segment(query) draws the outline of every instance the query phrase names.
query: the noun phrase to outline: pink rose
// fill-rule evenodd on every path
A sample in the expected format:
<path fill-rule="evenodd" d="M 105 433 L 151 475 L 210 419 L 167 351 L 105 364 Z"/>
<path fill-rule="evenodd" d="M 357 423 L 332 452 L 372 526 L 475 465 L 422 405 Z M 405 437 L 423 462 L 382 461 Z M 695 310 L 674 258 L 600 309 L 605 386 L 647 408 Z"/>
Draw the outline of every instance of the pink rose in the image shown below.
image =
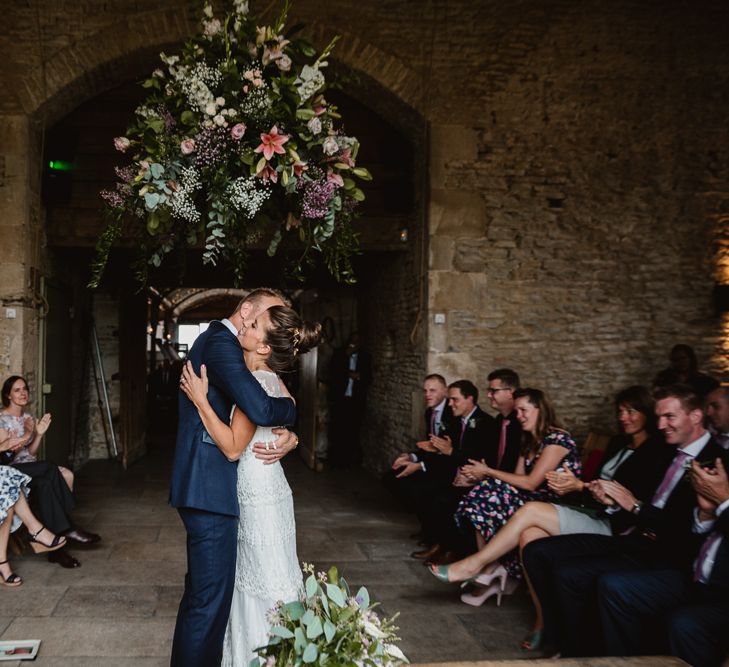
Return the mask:
<path fill-rule="evenodd" d="M 246 129 L 246 125 L 242 123 L 237 123 L 232 127 L 231 132 L 231 136 L 235 141 L 239 141 L 244 136 Z"/>
<path fill-rule="evenodd" d="M 114 137 L 114 143 L 115 149 L 121 152 L 125 152 L 129 148 L 131 143 L 129 139 L 125 137 Z"/>
<path fill-rule="evenodd" d="M 180 145 L 181 151 L 184 155 L 189 155 L 195 151 L 195 140 L 187 138 L 183 140 Z"/>

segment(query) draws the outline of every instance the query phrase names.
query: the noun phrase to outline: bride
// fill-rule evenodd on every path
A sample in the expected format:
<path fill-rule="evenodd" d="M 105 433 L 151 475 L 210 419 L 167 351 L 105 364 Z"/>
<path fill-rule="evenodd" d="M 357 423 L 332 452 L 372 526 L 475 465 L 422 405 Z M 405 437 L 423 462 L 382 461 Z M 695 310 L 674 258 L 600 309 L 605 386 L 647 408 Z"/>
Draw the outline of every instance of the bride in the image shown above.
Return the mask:
<path fill-rule="evenodd" d="M 294 510 L 291 491 L 279 462 L 267 465 L 253 455 L 253 450 L 246 445 L 238 465 L 237 491 L 239 504 L 238 545 L 234 594 L 224 642 L 223 667 L 247 667 L 254 656 L 254 650 L 267 644 L 270 625 L 267 620 L 267 612 L 279 601 L 289 602 L 298 599 L 302 584 L 302 577 L 296 551 Z M 247 366 L 270 396 L 288 396 L 288 392 L 276 373 L 292 368 L 297 357 L 319 343 L 320 325 L 303 322 L 294 309 L 281 306 L 273 306 L 260 314 L 254 322 L 238 335 Z M 197 376 L 188 361 L 183 370 L 181 388 L 197 408 L 208 434 L 219 444 L 263 443 L 272 445 L 276 438 L 269 427 L 257 427 L 251 438 L 253 425 L 237 407 L 233 409 L 230 426 L 219 419 L 207 400 L 208 383 L 205 365 L 201 367 L 201 377 Z"/>

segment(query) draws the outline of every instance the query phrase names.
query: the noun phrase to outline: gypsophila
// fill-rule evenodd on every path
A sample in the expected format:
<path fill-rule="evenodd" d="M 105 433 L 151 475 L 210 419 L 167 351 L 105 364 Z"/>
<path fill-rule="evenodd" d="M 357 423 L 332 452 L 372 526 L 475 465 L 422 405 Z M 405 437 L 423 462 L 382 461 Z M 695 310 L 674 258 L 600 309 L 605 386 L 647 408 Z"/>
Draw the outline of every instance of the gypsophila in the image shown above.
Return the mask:
<path fill-rule="evenodd" d="M 254 218 L 265 202 L 269 197 L 271 193 L 271 189 L 266 187 L 257 187 L 261 180 L 254 177 L 240 177 L 231 183 L 228 187 L 228 192 L 229 200 L 235 209 L 244 214 L 250 219 Z"/>
<path fill-rule="evenodd" d="M 194 195 L 202 186 L 200 180 L 198 171 L 193 167 L 185 167 L 181 171 L 178 183 L 178 188 L 171 196 L 171 208 L 174 215 L 187 221 L 193 223 L 199 222 L 201 215 L 194 202 Z"/>

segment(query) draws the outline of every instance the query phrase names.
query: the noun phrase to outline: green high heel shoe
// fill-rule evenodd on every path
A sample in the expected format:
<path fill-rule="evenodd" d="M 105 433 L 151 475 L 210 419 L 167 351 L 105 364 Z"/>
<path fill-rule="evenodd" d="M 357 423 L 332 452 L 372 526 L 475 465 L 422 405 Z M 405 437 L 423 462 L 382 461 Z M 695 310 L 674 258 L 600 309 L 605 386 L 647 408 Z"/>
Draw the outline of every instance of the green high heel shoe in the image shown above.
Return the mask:
<path fill-rule="evenodd" d="M 532 631 L 525 637 L 521 643 L 521 649 L 527 651 L 531 651 L 538 650 L 542 645 L 542 628 L 539 628 Z"/>
<path fill-rule="evenodd" d="M 449 565 L 432 564 L 428 569 L 436 578 L 445 583 L 456 583 L 463 587 L 475 581 L 480 575 L 480 573 L 462 581 L 451 581 L 448 577 Z"/>

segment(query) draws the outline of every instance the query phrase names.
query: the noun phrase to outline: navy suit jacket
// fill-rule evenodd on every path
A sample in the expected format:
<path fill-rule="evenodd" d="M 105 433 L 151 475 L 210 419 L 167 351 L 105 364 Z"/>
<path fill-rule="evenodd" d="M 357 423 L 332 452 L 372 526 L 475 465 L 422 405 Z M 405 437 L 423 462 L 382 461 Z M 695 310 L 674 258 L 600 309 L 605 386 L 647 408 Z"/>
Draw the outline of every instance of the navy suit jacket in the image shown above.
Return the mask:
<path fill-rule="evenodd" d="M 245 365 L 242 350 L 237 338 L 222 322 L 213 321 L 207 330 L 198 337 L 189 352 L 188 358 L 199 376 L 201 364 L 206 364 L 209 381 L 208 400 L 220 420 L 228 424 L 233 404 L 237 405 L 254 424 L 264 426 L 288 426 L 294 423 L 296 414 L 295 405 L 289 398 L 271 398 Z M 170 491 L 170 503 L 173 507 L 199 509 L 220 514 L 237 516 L 239 512 L 236 487 L 237 479 L 237 461 L 231 462 L 226 458 L 206 431 L 194 404 L 180 390 L 179 395 L 179 420 Z"/>

